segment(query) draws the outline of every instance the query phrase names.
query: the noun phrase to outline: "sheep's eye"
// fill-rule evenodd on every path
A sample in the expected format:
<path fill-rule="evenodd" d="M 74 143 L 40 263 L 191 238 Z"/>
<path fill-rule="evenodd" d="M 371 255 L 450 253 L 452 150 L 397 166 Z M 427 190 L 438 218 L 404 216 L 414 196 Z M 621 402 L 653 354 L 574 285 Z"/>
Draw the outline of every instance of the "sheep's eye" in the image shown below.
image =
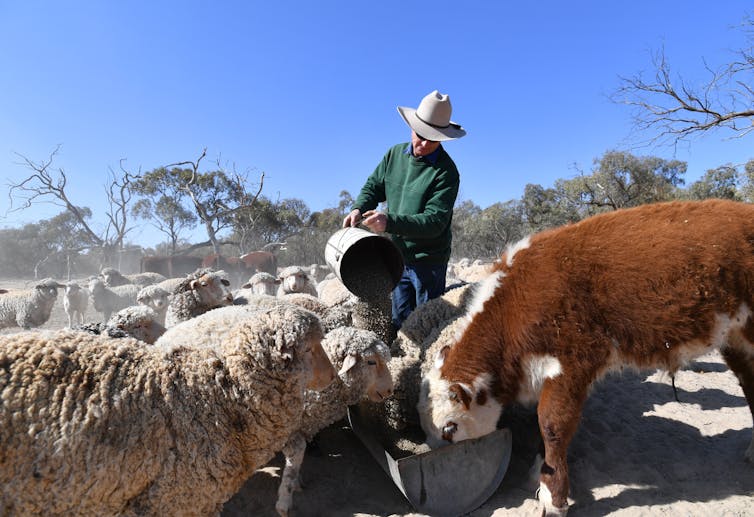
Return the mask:
<path fill-rule="evenodd" d="M 369 360 L 368 359 L 367 364 L 371 366 L 375 366 L 377 363 L 377 362 L 373 360 Z"/>

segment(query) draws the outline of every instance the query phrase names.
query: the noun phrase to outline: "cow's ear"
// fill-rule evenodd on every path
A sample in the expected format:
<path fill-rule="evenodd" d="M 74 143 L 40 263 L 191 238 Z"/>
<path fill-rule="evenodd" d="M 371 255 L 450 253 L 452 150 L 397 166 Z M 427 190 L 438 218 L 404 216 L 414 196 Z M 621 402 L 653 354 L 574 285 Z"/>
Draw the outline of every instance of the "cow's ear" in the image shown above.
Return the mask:
<path fill-rule="evenodd" d="M 473 399 L 473 394 L 470 387 L 461 383 L 453 383 L 448 387 L 449 393 L 449 399 L 452 401 L 463 404 L 466 410 L 470 409 L 471 402 Z"/>

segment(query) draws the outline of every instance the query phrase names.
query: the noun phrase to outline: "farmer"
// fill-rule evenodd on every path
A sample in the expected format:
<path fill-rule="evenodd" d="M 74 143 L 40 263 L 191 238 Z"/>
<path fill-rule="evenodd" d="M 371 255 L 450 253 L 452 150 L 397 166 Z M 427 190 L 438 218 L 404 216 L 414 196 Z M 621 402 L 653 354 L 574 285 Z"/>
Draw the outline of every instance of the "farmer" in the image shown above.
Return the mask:
<path fill-rule="evenodd" d="M 459 188 L 459 174 L 455 164 L 440 142 L 462 138 L 466 133 L 464 129 L 450 119 L 452 110 L 449 96 L 435 90 L 423 98 L 418 108 L 398 107 L 398 111 L 411 130 L 411 141 L 391 147 L 363 186 L 350 212 L 343 221 L 343 227 L 353 227 L 360 223 L 375 232 L 388 232 L 402 254 L 405 265 L 402 276 L 392 293 L 392 323 L 397 331 L 412 311 L 419 305 L 444 293 L 447 267 L 451 252 L 451 223 L 454 205 Z M 380 202 L 387 202 L 386 211 L 376 210 Z"/>

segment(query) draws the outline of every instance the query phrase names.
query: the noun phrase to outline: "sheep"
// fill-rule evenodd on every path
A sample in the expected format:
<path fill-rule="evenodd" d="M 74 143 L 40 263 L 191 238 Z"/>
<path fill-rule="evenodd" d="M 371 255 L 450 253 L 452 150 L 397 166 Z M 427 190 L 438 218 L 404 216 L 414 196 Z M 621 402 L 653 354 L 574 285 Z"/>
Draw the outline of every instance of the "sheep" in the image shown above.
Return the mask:
<path fill-rule="evenodd" d="M 162 274 L 151 272 L 147 272 L 128 275 L 124 275 L 114 268 L 106 267 L 101 270 L 100 276 L 108 287 L 112 287 L 131 284 L 137 285 L 142 287 L 163 281 L 166 279 Z"/>
<path fill-rule="evenodd" d="M 311 441 L 315 435 L 328 426 L 346 417 L 348 406 L 355 404 L 365 398 L 375 402 L 380 402 L 391 395 L 393 382 L 386 364 L 390 357 L 389 348 L 373 332 L 353 328 L 341 327 L 326 334 L 322 344 L 333 365 L 338 370 L 338 377 L 326 388 L 319 392 L 306 391 L 302 418 L 299 428 L 292 433 L 282 450 L 285 457 L 285 466 L 281 476 L 276 509 L 281 516 L 286 517 L 292 504 L 293 490 L 300 488 L 299 475 L 307 443 Z"/>
<path fill-rule="evenodd" d="M 165 324 L 168 328 L 218 307 L 229 305 L 233 304 L 233 296 L 229 289 L 230 283 L 223 271 L 214 271 L 209 268 L 202 268 L 189 275 L 176 289 L 170 299 L 166 315 Z"/>
<path fill-rule="evenodd" d="M 326 304 L 332 306 L 343 302 L 352 295 L 345 286 L 341 280 L 334 276 L 324 280 L 317 284 L 318 297 Z"/>
<path fill-rule="evenodd" d="M 63 300 L 64 310 L 68 318 L 68 329 L 73 326 L 74 321 L 83 324 L 85 314 L 88 304 L 89 293 L 76 282 L 66 282 Z"/>
<path fill-rule="evenodd" d="M 391 357 L 388 366 L 395 384 L 392 398 L 379 405 L 367 405 L 365 409 L 388 426 L 390 430 L 400 432 L 412 427 L 418 428 L 420 424 L 416 406 L 419 400 L 422 370 L 428 357 L 427 350 L 437 341 L 448 342 L 445 336 L 440 340 L 440 336 L 445 328 L 453 325 L 464 313 L 479 284 L 468 284 L 447 291 L 441 297 L 430 300 L 416 308 L 404 322 L 391 344 Z"/>
<path fill-rule="evenodd" d="M 254 293 L 259 294 L 276 295 L 280 283 L 280 279 L 266 272 L 258 272 L 251 276 L 248 282 L 241 287 L 241 289 L 249 289 Z"/>
<path fill-rule="evenodd" d="M 83 331 L 95 334 L 99 334 L 114 338 L 132 337 L 147 344 L 153 344 L 166 330 L 161 321 L 159 314 L 150 307 L 145 305 L 133 305 L 120 310 L 116 313 L 106 322 L 92 323 L 76 325 L 73 329 L 79 331 Z"/>
<path fill-rule="evenodd" d="M 46 277 L 32 288 L 9 292 L 0 296 L 0 329 L 17 326 L 26 329 L 43 325 L 49 320 L 54 305 L 57 298 L 58 289 L 66 286 Z"/>
<path fill-rule="evenodd" d="M 163 325 L 165 324 L 166 315 L 169 301 L 169 292 L 156 284 L 143 287 L 138 293 L 136 299 L 138 304 L 149 307 L 157 313 L 158 317 L 158 322 Z"/>
<path fill-rule="evenodd" d="M 174 278 L 168 278 L 162 281 L 155 284 L 153 284 L 163 289 L 169 293 L 169 295 L 172 295 L 180 284 L 183 283 L 186 277 L 178 277 Z"/>
<path fill-rule="evenodd" d="M 95 277 L 90 279 L 89 284 L 89 289 L 95 311 L 103 313 L 103 320 L 107 321 L 110 317 L 112 313 L 131 305 L 135 305 L 137 296 L 140 289 L 138 286 L 130 284 L 112 287 L 107 287 L 102 279 Z"/>
<path fill-rule="evenodd" d="M 318 296 L 316 288 L 307 274 L 301 266 L 289 266 L 281 270 L 279 277 L 281 282 L 277 292 L 277 296 L 284 296 L 291 293 L 306 293 L 316 297 Z"/>
<path fill-rule="evenodd" d="M 0 486 L 0 510 L 10 515 L 219 515 L 224 502 L 237 492 L 244 482 L 279 451 L 300 422 L 305 388 L 322 388 L 336 375 L 321 346 L 322 328 L 314 314 L 286 305 L 227 321 L 228 325 L 211 327 L 218 338 L 213 342 L 199 332 L 199 318 L 183 323 L 192 335 L 184 344 L 146 347 L 134 338 L 115 339 L 67 330 L 36 331 L 0 337 Z"/>

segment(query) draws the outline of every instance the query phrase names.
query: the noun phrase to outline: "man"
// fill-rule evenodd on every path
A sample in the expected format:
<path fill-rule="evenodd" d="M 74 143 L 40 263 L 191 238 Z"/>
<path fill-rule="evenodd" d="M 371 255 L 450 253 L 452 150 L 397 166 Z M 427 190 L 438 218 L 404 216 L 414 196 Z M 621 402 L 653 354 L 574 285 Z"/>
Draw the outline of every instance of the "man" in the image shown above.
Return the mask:
<path fill-rule="evenodd" d="M 388 232 L 403 255 L 405 266 L 402 277 L 392 293 L 392 321 L 396 331 L 416 306 L 444 294 L 447 266 L 451 251 L 451 223 L 453 210 L 459 187 L 459 174 L 455 164 L 440 143 L 462 137 L 467 133 L 461 126 L 450 120 L 452 109 L 449 96 L 435 90 L 423 98 L 418 108 L 398 107 L 398 111 L 411 130 L 411 142 L 396 145 L 389 149 L 376 169 L 368 178 L 350 212 L 344 220 L 343 227 L 355 226 L 360 223 L 375 232 Z M 386 212 L 376 210 L 378 204 L 387 201 Z"/>

